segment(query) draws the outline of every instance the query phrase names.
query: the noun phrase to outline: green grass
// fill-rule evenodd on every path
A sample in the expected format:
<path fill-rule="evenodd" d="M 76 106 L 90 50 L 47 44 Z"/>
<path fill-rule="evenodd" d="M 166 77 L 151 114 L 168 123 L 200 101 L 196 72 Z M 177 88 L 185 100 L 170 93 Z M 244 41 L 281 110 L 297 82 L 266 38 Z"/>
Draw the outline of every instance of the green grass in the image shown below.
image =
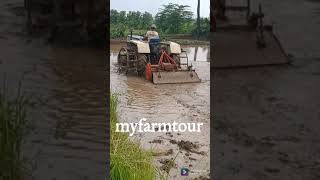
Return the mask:
<path fill-rule="evenodd" d="M 110 123 L 111 128 L 110 145 L 110 180 L 151 180 L 155 179 L 156 175 L 156 169 L 153 165 L 153 161 L 152 152 L 142 150 L 138 144 L 130 140 L 128 134 L 126 133 L 115 132 L 115 129 L 117 121 L 117 104 L 118 100 L 116 95 L 111 95 L 110 100 Z"/>
<path fill-rule="evenodd" d="M 5 86 L 2 86 L 5 88 L 0 91 L 0 180 L 18 180 L 23 179 L 24 168 L 23 167 L 24 165 L 22 160 L 21 149 L 22 144 L 26 125 L 26 104 L 27 100 L 24 96 L 20 94 L 20 90 L 18 90 L 18 94 L 16 98 L 10 100 L 7 95 Z"/>

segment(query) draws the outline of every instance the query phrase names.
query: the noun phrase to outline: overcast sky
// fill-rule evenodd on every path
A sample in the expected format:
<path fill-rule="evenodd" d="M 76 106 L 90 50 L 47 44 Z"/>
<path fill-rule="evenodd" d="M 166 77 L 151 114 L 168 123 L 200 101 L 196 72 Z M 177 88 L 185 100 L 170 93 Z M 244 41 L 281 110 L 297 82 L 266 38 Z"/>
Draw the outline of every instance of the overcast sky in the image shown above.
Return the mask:
<path fill-rule="evenodd" d="M 184 5 L 189 5 L 190 7 L 189 11 L 190 9 L 194 14 L 195 17 L 197 13 L 197 0 L 111 0 L 110 3 L 111 9 L 115 9 L 119 11 L 123 10 L 126 11 L 137 11 L 144 12 L 146 11 L 154 15 L 158 12 L 159 8 L 162 8 L 162 5 L 166 4 L 173 3 Z M 210 0 L 201 0 L 200 3 L 200 16 L 203 17 L 209 17 L 210 13 Z"/>

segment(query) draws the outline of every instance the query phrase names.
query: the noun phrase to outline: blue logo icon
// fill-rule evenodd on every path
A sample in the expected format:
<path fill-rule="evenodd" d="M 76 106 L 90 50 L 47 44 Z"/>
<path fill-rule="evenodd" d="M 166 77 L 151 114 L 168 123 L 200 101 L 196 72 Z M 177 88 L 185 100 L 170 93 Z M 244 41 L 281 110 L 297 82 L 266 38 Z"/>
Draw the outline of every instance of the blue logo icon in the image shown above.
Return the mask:
<path fill-rule="evenodd" d="M 189 169 L 187 168 L 181 168 L 181 176 L 188 176 L 189 174 Z"/>

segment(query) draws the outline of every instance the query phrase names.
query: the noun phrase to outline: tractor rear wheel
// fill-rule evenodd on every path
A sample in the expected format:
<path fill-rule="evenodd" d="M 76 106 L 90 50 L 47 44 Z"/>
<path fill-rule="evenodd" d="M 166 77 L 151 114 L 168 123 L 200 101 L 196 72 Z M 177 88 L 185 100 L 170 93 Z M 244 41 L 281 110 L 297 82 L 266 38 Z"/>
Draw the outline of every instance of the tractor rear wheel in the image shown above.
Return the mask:
<path fill-rule="evenodd" d="M 173 60 L 174 60 L 178 67 L 180 67 L 181 63 L 179 55 L 175 54 L 173 55 L 172 56 Z"/>
<path fill-rule="evenodd" d="M 147 56 L 143 54 L 138 54 L 138 58 L 137 67 L 138 74 L 142 76 L 143 75 L 145 75 L 146 65 L 147 67 L 148 60 Z"/>
<path fill-rule="evenodd" d="M 127 49 L 124 47 L 122 48 L 121 48 L 119 52 L 117 61 L 118 65 L 118 67 L 119 71 L 124 70 L 127 66 L 128 60 L 129 58 Z"/>

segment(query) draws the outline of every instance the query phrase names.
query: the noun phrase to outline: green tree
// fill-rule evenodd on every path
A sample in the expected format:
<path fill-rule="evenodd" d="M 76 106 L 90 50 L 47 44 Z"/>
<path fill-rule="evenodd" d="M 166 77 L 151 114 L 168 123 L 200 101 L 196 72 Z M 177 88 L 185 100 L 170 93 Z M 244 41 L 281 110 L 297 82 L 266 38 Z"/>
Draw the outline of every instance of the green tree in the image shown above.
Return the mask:
<path fill-rule="evenodd" d="M 126 22 L 122 22 L 127 24 L 129 28 L 133 28 L 135 23 L 134 21 L 135 21 L 134 13 L 136 12 L 130 11 L 129 11 L 126 16 Z"/>
<path fill-rule="evenodd" d="M 134 19 L 135 17 L 134 23 L 134 27 L 138 28 L 140 26 L 142 19 L 142 17 L 141 12 L 138 11 L 134 13 Z"/>
<path fill-rule="evenodd" d="M 146 12 L 144 12 L 143 16 L 142 14 L 142 19 L 140 23 L 140 28 L 143 29 L 147 29 L 152 25 L 153 21 L 153 17 L 150 13 Z"/>
<path fill-rule="evenodd" d="M 112 9 L 110 12 L 110 23 L 112 24 L 116 24 L 118 21 L 119 16 L 119 12 L 116 10 Z"/>
<path fill-rule="evenodd" d="M 210 19 L 208 18 L 200 18 L 200 29 L 197 28 L 197 27 L 193 29 L 193 33 L 192 31 L 193 36 L 202 37 L 207 37 L 209 35 L 210 29 Z"/>
<path fill-rule="evenodd" d="M 120 11 L 117 21 L 119 23 L 126 23 L 127 22 L 126 15 L 126 11 Z"/>
<path fill-rule="evenodd" d="M 184 24 L 192 22 L 193 12 L 187 9 L 191 6 L 170 3 L 167 5 L 163 5 L 163 7 L 164 8 L 160 9 L 160 12 L 156 14 L 155 20 L 156 24 L 160 30 L 161 31 L 167 33 L 179 33 L 184 30 L 183 29 Z"/>

